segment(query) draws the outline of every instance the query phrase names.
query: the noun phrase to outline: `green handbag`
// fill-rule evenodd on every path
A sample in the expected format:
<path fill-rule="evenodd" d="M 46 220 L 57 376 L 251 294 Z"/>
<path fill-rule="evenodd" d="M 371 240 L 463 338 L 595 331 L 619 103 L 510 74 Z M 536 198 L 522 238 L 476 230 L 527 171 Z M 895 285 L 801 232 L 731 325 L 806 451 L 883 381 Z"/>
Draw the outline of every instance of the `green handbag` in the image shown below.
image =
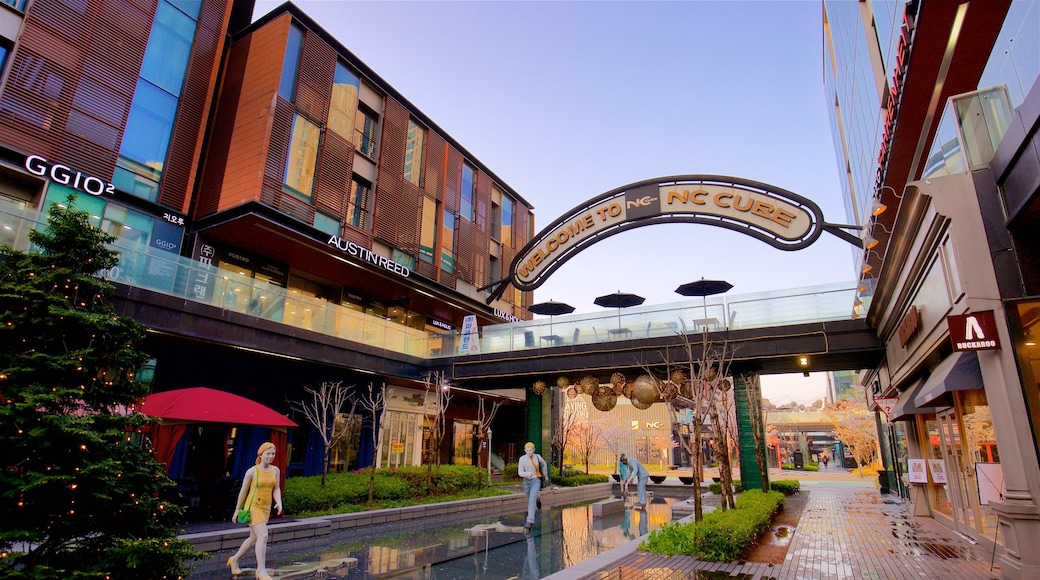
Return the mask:
<path fill-rule="evenodd" d="M 254 479 L 254 485 L 249 497 L 245 504 L 246 508 L 237 510 L 236 521 L 242 524 L 246 524 L 250 523 L 251 517 L 251 505 L 256 491 L 258 487 L 258 474 L 255 474 Z"/>

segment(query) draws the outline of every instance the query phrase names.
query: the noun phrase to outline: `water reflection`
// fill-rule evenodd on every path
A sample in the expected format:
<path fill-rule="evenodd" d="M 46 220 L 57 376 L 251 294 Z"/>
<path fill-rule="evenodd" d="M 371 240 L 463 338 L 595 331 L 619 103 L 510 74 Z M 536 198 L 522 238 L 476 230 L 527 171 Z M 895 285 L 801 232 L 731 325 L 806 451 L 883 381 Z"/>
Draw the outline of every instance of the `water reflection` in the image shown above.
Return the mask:
<path fill-rule="evenodd" d="M 540 578 L 576 564 L 647 533 L 672 520 L 671 506 L 683 498 L 655 497 L 645 510 L 627 509 L 623 512 L 600 518 L 593 518 L 591 502 L 575 504 L 539 511 L 533 530 L 528 534 L 523 533 L 524 512 L 459 521 L 446 525 L 423 522 L 424 527 L 390 533 L 383 529 L 361 533 L 357 531 L 338 532 L 322 538 L 314 538 L 310 544 L 277 557 L 276 570 L 332 558 L 356 558 L 358 563 L 354 567 L 329 570 L 326 577 L 359 580 L 391 576 L 421 580 L 466 578 L 479 579 Z M 205 573 L 195 572 L 189 578 L 209 577 Z"/>

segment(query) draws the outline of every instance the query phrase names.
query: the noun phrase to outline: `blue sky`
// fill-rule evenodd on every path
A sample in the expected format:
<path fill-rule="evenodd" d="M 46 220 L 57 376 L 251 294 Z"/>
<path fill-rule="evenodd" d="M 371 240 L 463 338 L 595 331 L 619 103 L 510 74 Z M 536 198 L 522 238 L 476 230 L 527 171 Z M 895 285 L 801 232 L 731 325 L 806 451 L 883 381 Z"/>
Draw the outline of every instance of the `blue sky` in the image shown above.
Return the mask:
<path fill-rule="evenodd" d="M 779 186 L 816 201 L 828 222 L 846 223 L 824 96 L 821 9 L 819 1 L 725 2 L 358 2 L 324 0 L 295 3 L 535 207 L 537 230 L 585 200 L 617 187 L 640 180 L 678 174 L 717 174 L 741 177 Z M 535 292 L 535 301 L 560 300 L 575 306 L 578 312 L 597 312 L 594 297 L 619 290 L 645 296 L 648 304 L 676 302 L 676 286 L 703 277 L 730 281 L 734 294 L 807 286 L 856 279 L 851 245 L 826 233 L 809 249 L 788 253 L 734 232 L 711 226 L 672 224 L 639 228 L 601 241 L 565 264 Z M 256 15 L 264 14 L 280 3 L 257 0 Z"/>

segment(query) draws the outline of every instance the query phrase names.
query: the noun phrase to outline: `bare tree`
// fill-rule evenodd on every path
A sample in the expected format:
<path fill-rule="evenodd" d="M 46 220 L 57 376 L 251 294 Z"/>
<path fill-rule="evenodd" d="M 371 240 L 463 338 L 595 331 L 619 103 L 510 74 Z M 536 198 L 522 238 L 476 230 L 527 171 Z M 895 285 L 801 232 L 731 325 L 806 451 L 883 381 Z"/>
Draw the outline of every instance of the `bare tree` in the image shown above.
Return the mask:
<path fill-rule="evenodd" d="M 558 458 L 558 467 L 562 476 L 564 461 L 564 453 L 580 418 L 579 414 L 575 410 L 573 406 L 564 403 L 563 408 L 559 416 L 559 428 L 552 429 L 551 443 L 554 455 Z"/>
<path fill-rule="evenodd" d="M 489 411 L 486 407 L 487 405 L 486 397 L 482 396 L 478 396 L 478 409 L 479 437 L 481 441 L 487 441 L 487 461 L 488 485 L 491 486 L 491 475 L 492 471 L 491 458 L 491 424 L 503 401 L 497 400 L 491 401 L 491 407 Z"/>
<path fill-rule="evenodd" d="M 586 419 L 582 418 L 577 420 L 572 431 L 568 444 L 577 456 L 579 460 L 585 464 L 585 473 L 589 474 L 589 468 L 590 458 L 592 454 L 601 444 L 602 436 L 598 429 L 596 424 Z"/>
<path fill-rule="evenodd" d="M 599 441 L 600 445 L 596 448 L 606 447 L 613 455 L 613 473 L 617 475 L 617 467 L 621 446 L 621 441 L 628 430 L 625 425 L 621 424 L 616 417 L 610 415 L 606 415 L 592 422 L 600 436 Z"/>
<path fill-rule="evenodd" d="M 350 430 L 348 422 L 341 420 L 340 415 L 345 404 L 352 404 L 348 415 L 353 416 L 358 401 L 350 396 L 348 387 L 342 387 L 342 381 L 338 382 L 323 382 L 320 388 L 316 389 L 304 386 L 304 391 L 311 396 L 310 400 L 289 401 L 290 408 L 303 414 L 307 420 L 317 431 L 322 439 L 324 446 L 321 483 L 322 488 L 326 488 L 326 480 L 329 468 L 331 451 Z"/>
<path fill-rule="evenodd" d="M 763 491 L 767 491 L 765 483 L 768 472 L 763 442 L 765 435 L 765 420 L 762 405 L 757 402 L 761 392 L 758 373 L 743 373 L 741 377 L 744 387 L 745 396 L 748 403 L 749 413 L 749 422 L 752 430 L 755 443 L 755 457 L 762 480 Z"/>
<path fill-rule="evenodd" d="M 673 438 L 671 433 L 658 433 L 649 436 L 649 446 L 653 449 L 660 452 L 659 468 L 663 470 L 665 466 L 664 461 L 669 452 L 678 445 Z M 669 458 L 669 464 L 671 463 Z"/>
<path fill-rule="evenodd" d="M 371 414 L 372 424 L 372 434 L 373 460 L 370 471 L 368 502 L 372 502 L 374 494 L 374 481 L 376 464 L 382 444 L 382 437 L 385 430 L 385 417 L 387 410 L 387 403 L 393 395 L 394 391 L 392 387 L 388 388 L 384 382 L 377 390 L 373 384 L 369 382 L 367 394 L 361 397 L 359 403 L 363 409 Z"/>
<path fill-rule="evenodd" d="M 429 477 L 432 478 L 432 466 L 440 466 L 441 456 L 440 450 L 443 438 L 447 430 L 447 417 L 446 412 L 449 406 L 452 396 L 450 385 L 443 370 L 426 374 L 423 379 L 425 387 L 424 404 L 427 411 L 433 406 L 433 416 L 430 420 L 431 428 L 431 435 L 428 450 L 427 464 Z"/>

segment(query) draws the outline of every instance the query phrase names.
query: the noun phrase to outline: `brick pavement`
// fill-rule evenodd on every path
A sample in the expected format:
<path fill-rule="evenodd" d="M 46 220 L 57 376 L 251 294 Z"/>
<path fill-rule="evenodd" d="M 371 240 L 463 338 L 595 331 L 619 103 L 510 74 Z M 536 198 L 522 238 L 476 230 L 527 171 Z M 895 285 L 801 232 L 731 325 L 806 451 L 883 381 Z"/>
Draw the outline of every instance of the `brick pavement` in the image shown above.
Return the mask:
<path fill-rule="evenodd" d="M 876 490 L 859 486 L 819 485 L 808 484 L 809 499 L 794 534 L 784 563 L 780 565 L 753 563 L 710 563 L 683 556 L 661 556 L 634 551 L 592 571 L 580 566 L 553 575 L 554 580 L 564 580 L 562 576 L 583 580 L 675 580 L 717 578 L 793 580 L 840 579 L 917 580 L 934 578 L 960 580 L 1000 578 L 999 564 L 990 569 L 991 554 L 928 517 L 913 517 L 902 500 L 893 496 L 882 496 Z"/>

